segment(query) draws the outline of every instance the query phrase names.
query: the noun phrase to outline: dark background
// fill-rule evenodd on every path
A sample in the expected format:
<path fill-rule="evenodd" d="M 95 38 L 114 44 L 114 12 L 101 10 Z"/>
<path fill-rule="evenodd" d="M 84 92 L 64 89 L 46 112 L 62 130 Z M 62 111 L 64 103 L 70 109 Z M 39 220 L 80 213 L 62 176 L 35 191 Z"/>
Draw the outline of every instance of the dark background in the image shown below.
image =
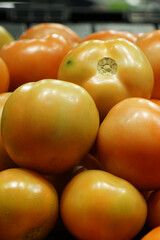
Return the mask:
<path fill-rule="evenodd" d="M 111 29 L 135 32 L 146 32 L 151 30 L 160 28 L 160 0 L 88 0 L 33 0 L 23 1 L 17 0 L 19 1 L 0 1 L 0 24 L 7 28 L 8 31 L 16 38 L 26 29 L 31 25 L 42 22 L 59 22 L 67 25 L 77 32 L 80 37 L 83 37 L 93 32 L 107 29 Z"/>

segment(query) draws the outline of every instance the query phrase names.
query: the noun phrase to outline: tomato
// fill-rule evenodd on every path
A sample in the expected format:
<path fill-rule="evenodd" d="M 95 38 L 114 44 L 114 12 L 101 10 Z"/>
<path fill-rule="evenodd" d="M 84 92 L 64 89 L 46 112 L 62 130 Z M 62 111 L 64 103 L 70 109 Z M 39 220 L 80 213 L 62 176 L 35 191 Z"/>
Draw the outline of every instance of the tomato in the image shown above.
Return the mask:
<path fill-rule="evenodd" d="M 90 34 L 84 37 L 81 41 L 94 40 L 106 40 L 114 38 L 124 38 L 132 42 L 136 42 L 137 38 L 135 35 L 129 32 L 116 30 L 104 30 L 102 31 L 98 31 Z"/>
<path fill-rule="evenodd" d="M 83 239 L 102 240 L 106 239 L 113 240 L 117 239 L 120 240 L 125 240 L 132 239 L 142 228 L 145 222 L 147 213 L 147 207 L 146 202 L 143 197 L 135 187 L 128 182 L 111 174 L 101 170 L 86 170 L 77 175 L 68 183 L 63 192 L 60 201 L 60 211 L 63 221 L 69 232 L 78 239 Z"/>
<path fill-rule="evenodd" d="M 56 189 L 59 196 L 60 197 L 65 187 L 70 180 L 79 173 L 86 170 L 93 169 L 97 169 L 102 170 L 102 167 L 98 160 L 93 156 L 89 153 L 87 153 L 80 161 L 79 163 L 67 171 L 64 172 L 59 174 L 49 175 L 44 176 L 53 184 Z"/>
<path fill-rule="evenodd" d="M 100 117 L 102 121 L 110 109 L 118 102 L 126 98 L 135 96 L 139 97 L 150 98 L 152 92 L 154 81 L 152 68 L 148 60 L 142 51 L 134 44 L 124 39 L 114 39 L 106 41 L 96 40 L 89 40 L 82 43 L 73 49 L 65 56 L 60 65 L 58 73 L 58 78 L 66 81 L 73 82 L 82 86 L 88 91 L 94 100 L 99 111 Z"/>
<path fill-rule="evenodd" d="M 51 35 L 53 36 L 49 36 L 43 39 L 21 40 L 14 41 L 11 43 L 7 44 L 1 49 L 0 54 L 7 66 L 10 74 L 10 86 L 9 91 L 14 91 L 18 87 L 23 84 L 29 82 L 37 81 L 46 78 L 57 78 L 57 74 L 59 66 L 63 58 L 66 54 L 71 48 L 70 44 L 66 40 L 63 36 L 56 34 Z"/>
<path fill-rule="evenodd" d="M 155 30 L 153 31 L 147 32 L 137 39 L 136 45 L 144 52 L 148 59 L 153 69 L 154 77 L 154 86 L 152 96 L 152 98 L 155 98 L 160 99 L 160 70 L 159 66 L 160 58 L 160 30 Z"/>
<path fill-rule="evenodd" d="M 48 35 L 55 34 L 61 35 L 66 39 L 67 39 L 69 43 L 70 43 L 72 47 L 80 43 L 80 38 L 77 34 L 76 32 L 75 32 L 69 27 L 63 24 L 57 23 L 39 23 L 41 24 L 37 24 L 33 26 L 32 26 L 22 33 L 19 37 L 19 39 L 30 39 L 34 38 L 38 39 L 43 38 Z"/>
<path fill-rule="evenodd" d="M 160 240 L 160 226 L 158 227 L 157 227 L 151 230 L 143 237 L 142 238 L 141 240 Z"/>
<path fill-rule="evenodd" d="M 152 192 L 149 197 L 148 200 L 148 216 L 147 221 L 150 228 L 154 228 L 158 226 L 160 226 L 160 189 L 159 189 L 152 191 Z"/>
<path fill-rule="evenodd" d="M 2 26 L 0 26 L 0 50 L 4 44 L 5 46 L 5 44 L 13 41 L 14 39 L 12 35 L 7 31 L 7 29 Z"/>
<path fill-rule="evenodd" d="M 144 33 L 145 32 L 136 32 L 138 33 L 134 33 L 134 36 L 138 39 L 140 36 L 141 38 Z M 136 39 L 136 41 L 137 41 L 137 40 Z M 136 43 L 136 42 L 135 41 L 135 43 Z"/>
<path fill-rule="evenodd" d="M 3 145 L 1 134 L 0 135 L 0 171 L 13 167 L 16 167 L 15 163 L 13 162 L 7 153 Z M 11 93 L 12 92 L 4 92 L 6 93 L 1 93 L 0 96 L 0 124 L 1 122 L 1 118 L 4 105 Z M 0 125 L 0 134 L 1 132 L 1 123 Z"/>
<path fill-rule="evenodd" d="M 9 88 L 10 80 L 9 71 L 7 66 L 3 59 L 0 57 L 0 93 L 7 92 Z"/>
<path fill-rule="evenodd" d="M 24 84 L 15 90 L 8 99 L 4 107 L 2 115 L 2 137 L 5 148 L 9 155 L 17 165 L 44 173 L 59 173 L 67 170 L 79 162 L 83 156 L 87 153 L 94 143 L 99 127 L 99 113 L 93 100 L 86 90 L 75 84 L 58 80 L 50 79 L 45 79 L 36 82 Z"/>
<path fill-rule="evenodd" d="M 160 149 L 160 105 L 157 104 L 147 99 L 139 98 L 135 98 L 126 99 L 115 105 L 110 111 L 100 126 L 97 138 L 97 146 L 99 159 L 105 170 L 110 172 L 129 181 L 138 188 L 142 190 L 151 190 L 160 187 L 160 163 L 159 159 Z"/>
<path fill-rule="evenodd" d="M 0 239 L 6 240 L 10 239 L 15 240 L 32 239 L 36 239 L 40 240 L 45 238 L 49 233 L 54 226 L 58 216 L 59 205 L 57 193 L 54 187 L 44 178 L 40 174 L 24 169 L 12 168 L 0 172 Z"/>

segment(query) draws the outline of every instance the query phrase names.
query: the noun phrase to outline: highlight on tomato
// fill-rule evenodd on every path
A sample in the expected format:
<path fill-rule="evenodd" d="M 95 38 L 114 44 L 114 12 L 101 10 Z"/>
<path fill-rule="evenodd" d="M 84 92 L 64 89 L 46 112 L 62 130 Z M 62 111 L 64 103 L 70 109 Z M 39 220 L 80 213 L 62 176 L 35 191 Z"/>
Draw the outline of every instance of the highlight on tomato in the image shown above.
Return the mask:
<path fill-rule="evenodd" d="M 81 39 L 82 43 L 83 41 L 92 40 L 106 40 L 116 38 L 124 38 L 134 43 L 135 43 L 137 39 L 136 35 L 135 35 L 132 33 L 126 31 L 112 30 L 104 30 L 100 31 L 97 31 L 88 35 Z"/>
<path fill-rule="evenodd" d="M 154 86 L 152 94 L 152 98 L 155 98 L 160 99 L 160 70 L 159 66 L 160 58 L 160 30 L 154 30 L 144 34 L 140 37 L 137 39 L 136 44 L 144 53 L 147 57 L 152 67 L 154 75 Z"/>
<path fill-rule="evenodd" d="M 105 170 L 129 181 L 140 190 L 151 190 L 160 188 L 160 163 L 159 159 L 160 149 L 160 105 L 150 100 L 142 98 L 135 98 L 126 99 L 116 104 L 109 112 L 101 124 L 97 136 L 97 146 L 99 159 Z"/>
<path fill-rule="evenodd" d="M 160 226 L 157 227 L 151 230 L 147 233 L 146 232 L 145 236 L 142 237 L 141 240 L 160 240 Z"/>
<path fill-rule="evenodd" d="M 7 66 L 9 71 L 10 77 L 10 84 L 9 91 L 14 91 L 18 87 L 25 83 L 30 82 L 34 82 L 46 78 L 57 78 L 58 69 L 61 62 L 63 58 L 68 52 L 72 47 L 62 35 L 54 34 L 42 39 L 33 39 L 17 40 L 12 42 L 4 45 L 0 51 L 0 55 L 3 60 Z"/>
<path fill-rule="evenodd" d="M 89 151 L 95 141 L 99 126 L 99 114 L 94 101 L 87 91 L 80 86 L 72 83 L 53 79 L 44 79 L 39 81 L 25 84 L 16 89 L 7 100 L 4 107 L 2 115 L 2 138 L 6 151 L 11 158 L 18 166 L 41 172 L 45 174 L 60 173 L 65 171 L 71 168 L 79 162 Z"/>
<path fill-rule="evenodd" d="M 66 25 L 60 23 L 46 22 L 48 23 L 44 23 L 36 24 L 30 27 L 21 34 L 18 39 L 34 39 L 32 38 L 40 39 L 45 37 L 49 35 L 55 34 L 62 35 L 69 43 L 72 47 L 80 43 L 80 38 L 76 32 Z"/>
<path fill-rule="evenodd" d="M 150 98 L 152 93 L 154 83 L 153 70 L 147 58 L 139 47 L 125 39 L 112 39 L 104 41 L 100 40 L 89 40 L 81 43 L 70 51 L 63 59 L 60 65 L 58 73 L 58 78 L 67 81 L 75 83 L 85 88 L 90 94 L 94 100 L 99 111 L 101 122 L 112 107 L 117 103 L 128 97 L 137 97 Z"/>
<path fill-rule="evenodd" d="M 16 167 L 16 165 L 9 156 L 6 151 L 3 145 L 3 143 L 1 135 L 1 121 L 2 113 L 5 103 L 10 95 L 11 95 L 11 92 L 4 92 L 6 93 L 1 93 L 0 96 L 0 171 L 10 168 Z"/>
<path fill-rule="evenodd" d="M 0 93 L 3 93 L 8 91 L 10 82 L 10 77 L 9 70 L 7 66 L 7 65 L 4 60 L 0 57 Z"/>
<path fill-rule="evenodd" d="M 102 170 L 86 170 L 76 175 L 67 185 L 64 189 L 60 201 L 60 213 L 65 226 L 72 235 L 78 239 L 83 239 L 102 240 L 107 239 L 112 240 L 119 239 L 117 240 L 132 239 L 137 235 L 143 227 L 147 216 L 147 207 L 145 199 L 135 187 L 127 181 Z"/>
<path fill-rule="evenodd" d="M 59 202 L 57 193 L 53 185 L 49 183 L 46 179 L 39 174 L 35 172 L 26 169 L 18 168 L 12 168 L 0 172 L 0 239 L 6 240 L 10 239 L 14 240 L 21 239 L 37 239 L 41 240 L 46 238 L 50 232 L 54 227 L 58 217 L 59 207 Z"/>

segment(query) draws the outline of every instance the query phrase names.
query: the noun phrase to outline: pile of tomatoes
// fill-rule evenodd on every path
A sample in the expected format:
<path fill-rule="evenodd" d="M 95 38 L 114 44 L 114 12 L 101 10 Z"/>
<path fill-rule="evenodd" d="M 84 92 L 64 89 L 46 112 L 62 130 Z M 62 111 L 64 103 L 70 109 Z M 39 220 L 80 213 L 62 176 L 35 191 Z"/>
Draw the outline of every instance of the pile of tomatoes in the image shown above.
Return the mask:
<path fill-rule="evenodd" d="M 63 24 L 55 23 L 42 23 L 29 28 L 17 39 L 4 43 L 0 50 L 0 240 L 9 240 L 73 239 L 88 240 L 160 240 L 160 73 L 160 30 L 137 34 L 126 32 L 107 30 L 90 34 L 82 39 L 71 29 Z"/>

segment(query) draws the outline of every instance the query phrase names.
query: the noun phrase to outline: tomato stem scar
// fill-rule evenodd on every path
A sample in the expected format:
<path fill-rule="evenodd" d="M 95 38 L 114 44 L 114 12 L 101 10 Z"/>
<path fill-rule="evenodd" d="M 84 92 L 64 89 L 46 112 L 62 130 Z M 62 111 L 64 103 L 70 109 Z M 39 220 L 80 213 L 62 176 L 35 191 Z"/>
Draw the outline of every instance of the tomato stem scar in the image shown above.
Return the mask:
<path fill-rule="evenodd" d="M 97 69 L 99 73 L 106 76 L 109 75 L 107 76 L 111 76 L 115 74 L 116 74 L 117 70 L 117 66 L 118 68 L 116 61 L 110 57 L 105 57 L 101 59 L 98 62 Z"/>

